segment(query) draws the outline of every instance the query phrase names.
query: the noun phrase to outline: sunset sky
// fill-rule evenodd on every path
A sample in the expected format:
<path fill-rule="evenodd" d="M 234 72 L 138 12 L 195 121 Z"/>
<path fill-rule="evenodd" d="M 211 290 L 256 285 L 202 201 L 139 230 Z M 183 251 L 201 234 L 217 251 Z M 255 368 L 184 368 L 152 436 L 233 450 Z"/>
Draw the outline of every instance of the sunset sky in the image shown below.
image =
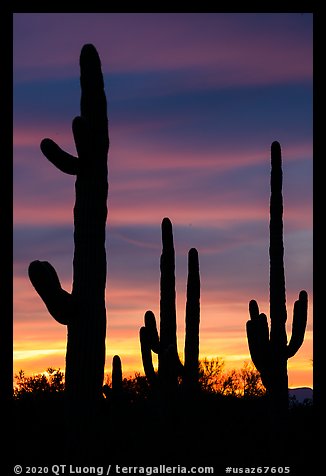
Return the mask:
<path fill-rule="evenodd" d="M 120 354 L 126 376 L 143 373 L 138 335 L 146 310 L 151 309 L 159 319 L 159 262 L 161 250 L 161 220 L 168 216 L 173 224 L 176 259 L 178 338 L 179 353 L 183 358 L 187 253 L 192 246 L 199 251 L 201 283 L 200 358 L 223 358 L 227 368 L 239 368 L 250 359 L 245 330 L 249 301 L 256 298 L 262 311 L 269 315 L 269 236 L 270 146 L 275 139 L 281 143 L 283 156 L 284 233 L 288 320 L 288 337 L 291 333 L 293 305 L 301 288 L 309 294 L 308 323 L 304 345 L 288 364 L 290 386 L 312 386 L 312 254 L 313 232 L 312 226 L 313 160 L 312 133 L 312 14 L 289 13 L 152 13 L 86 13 L 56 14 L 14 13 L 14 373 L 23 368 L 29 375 L 44 371 L 48 366 L 65 369 L 66 328 L 53 320 L 29 281 L 26 269 L 34 259 L 48 260 L 56 269 L 64 288 L 70 291 L 72 282 L 74 177 L 61 174 L 41 153 L 39 145 L 43 138 L 50 137 L 68 151 L 75 154 L 71 125 L 72 119 L 79 114 L 79 54 L 84 43 L 94 43 L 101 58 L 108 104 L 110 144 L 109 157 L 109 188 L 107 234 L 107 357 L 105 373 L 110 373 L 113 354 Z"/>

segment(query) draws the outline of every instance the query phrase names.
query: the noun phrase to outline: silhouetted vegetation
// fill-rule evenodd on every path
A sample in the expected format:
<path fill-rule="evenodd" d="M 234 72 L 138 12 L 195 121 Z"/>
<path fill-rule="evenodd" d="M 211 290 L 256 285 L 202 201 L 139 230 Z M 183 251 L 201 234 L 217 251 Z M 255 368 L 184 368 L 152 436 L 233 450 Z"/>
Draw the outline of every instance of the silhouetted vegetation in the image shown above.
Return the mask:
<path fill-rule="evenodd" d="M 92 402 L 100 398 L 104 375 L 106 324 L 105 290 L 107 265 L 106 260 L 105 237 L 107 210 L 108 181 L 107 158 L 109 145 L 107 109 L 100 59 L 94 45 L 83 45 L 80 56 L 80 81 L 81 89 L 80 116 L 74 119 L 72 125 L 74 139 L 78 156 L 74 157 L 64 151 L 50 139 L 44 139 L 41 143 L 41 150 L 48 160 L 64 173 L 75 176 L 74 236 L 73 281 L 71 294 L 62 289 L 57 273 L 51 264 L 47 262 L 33 261 L 29 267 L 30 280 L 51 314 L 60 324 L 67 325 L 68 329 L 66 361 L 66 391 L 72 403 L 72 408 L 82 399 L 92 406 Z"/>
<path fill-rule="evenodd" d="M 182 379 L 183 388 L 189 394 L 198 390 L 199 327 L 200 315 L 200 282 L 198 252 L 193 247 L 188 254 L 188 273 L 186 306 L 185 359 L 183 366 L 178 355 L 177 342 L 176 307 L 175 272 L 175 252 L 174 248 L 172 224 L 168 218 L 164 218 L 162 222 L 162 252 L 160 262 L 160 337 L 158 333 L 155 317 L 151 310 L 145 313 L 145 326 L 140 329 L 140 336 L 142 359 L 145 373 L 150 384 L 157 389 L 167 399 L 174 398 L 180 379 Z M 151 352 L 158 354 L 158 370 L 157 375 L 154 371 Z"/>
<path fill-rule="evenodd" d="M 60 369 L 56 370 L 49 367 L 45 373 L 27 377 L 22 369 L 15 377 L 16 383 L 14 389 L 14 398 L 24 398 L 27 396 L 31 396 L 35 398 L 43 396 L 46 396 L 60 393 L 64 391 L 64 373 Z"/>
<path fill-rule="evenodd" d="M 62 172 L 75 176 L 74 234 L 73 279 L 71 294 L 63 289 L 56 271 L 49 262 L 36 260 L 30 263 L 28 271 L 31 282 L 44 302 L 49 312 L 59 323 L 67 326 L 67 342 L 65 384 L 65 424 L 64 435 L 67 444 L 71 449 L 71 456 L 87 450 L 96 427 L 96 416 L 102 395 L 102 388 L 104 376 L 106 327 L 106 311 L 105 294 L 107 267 L 105 242 L 106 234 L 108 183 L 108 171 L 107 160 L 109 145 L 107 108 L 101 64 L 97 51 L 92 44 L 85 44 L 80 53 L 80 84 L 81 88 L 80 115 L 73 120 L 72 127 L 77 153 L 77 158 L 64 151 L 51 139 L 44 139 L 41 143 L 41 149 L 46 158 Z"/>
<path fill-rule="evenodd" d="M 259 373 L 251 364 L 245 362 L 241 369 L 224 370 L 225 366 L 223 359 L 217 357 L 214 359 L 209 359 L 205 358 L 199 362 L 198 374 L 199 376 L 199 386 L 201 393 L 216 394 L 223 396 L 244 397 L 259 397 L 264 396 L 265 390 L 262 384 Z M 116 392 L 127 401 L 133 402 L 150 399 L 153 393 L 152 386 L 146 377 L 137 372 L 132 376 L 122 378 L 122 370 L 113 363 L 112 375 L 106 375 L 105 382 L 103 386 L 103 395 L 105 399 L 110 399 L 115 392 Z M 27 395 L 32 396 L 36 398 L 42 395 L 58 394 L 64 392 L 64 373 L 59 369 L 48 368 L 44 373 L 26 377 L 24 370 L 20 370 L 15 379 L 14 397 L 19 400 Z M 113 362 L 118 362 L 117 355 Z"/>
<path fill-rule="evenodd" d="M 250 352 L 253 361 L 269 394 L 274 415 L 282 417 L 286 415 L 288 407 L 288 384 L 287 361 L 290 357 L 294 356 L 303 343 L 307 319 L 307 291 L 301 291 L 298 300 L 294 303 L 292 334 L 289 344 L 287 344 L 286 323 L 287 318 L 285 277 L 284 268 L 283 223 L 282 170 L 281 148 L 279 142 L 273 142 L 271 148 L 271 187 L 270 210 L 270 315 L 271 325 L 270 333 L 265 313 L 260 314 L 257 302 L 252 300 L 249 304 L 250 319 L 247 323 L 247 334 Z"/>
<path fill-rule="evenodd" d="M 209 360 L 206 358 L 200 362 L 199 373 L 199 380 L 201 389 L 206 392 L 211 393 L 215 393 L 226 396 L 241 397 L 261 397 L 265 395 L 266 391 L 261 381 L 260 373 L 250 364 L 246 362 L 242 368 L 238 370 L 232 369 L 228 371 L 224 371 L 224 361 L 218 358 Z"/>

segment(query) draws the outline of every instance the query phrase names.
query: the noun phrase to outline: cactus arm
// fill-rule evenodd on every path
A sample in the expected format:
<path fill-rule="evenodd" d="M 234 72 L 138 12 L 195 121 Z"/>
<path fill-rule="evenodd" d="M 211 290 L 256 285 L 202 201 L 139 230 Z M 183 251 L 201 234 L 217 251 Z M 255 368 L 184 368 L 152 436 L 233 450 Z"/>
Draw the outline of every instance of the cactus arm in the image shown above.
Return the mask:
<path fill-rule="evenodd" d="M 66 325 L 73 314 L 73 302 L 71 294 L 70 294 L 62 288 L 59 279 L 55 270 L 51 264 L 47 262 L 42 262 L 37 260 L 30 263 L 28 270 L 29 277 L 31 282 L 43 301 L 52 317 L 61 324 Z"/>
<path fill-rule="evenodd" d="M 186 312 L 185 348 L 184 375 L 185 385 L 191 387 L 195 387 L 198 382 L 199 337 L 200 309 L 200 281 L 198 251 L 194 248 L 189 250 L 188 257 L 188 274 L 187 289 Z"/>
<path fill-rule="evenodd" d="M 150 348 L 153 352 L 157 354 L 159 353 L 160 345 L 155 316 L 152 311 L 147 311 L 144 318 L 146 330 L 147 332 L 148 340 Z"/>
<path fill-rule="evenodd" d="M 141 349 L 142 361 L 145 374 L 151 386 L 155 386 L 157 382 L 157 376 L 155 372 L 152 360 L 152 355 L 151 351 L 149 333 L 147 327 L 141 327 L 140 332 L 140 339 Z"/>
<path fill-rule="evenodd" d="M 262 379 L 266 381 L 266 375 L 268 372 L 270 364 L 269 360 L 270 358 L 270 351 L 269 332 L 267 320 L 267 316 L 263 313 L 259 313 L 259 308 L 257 303 L 255 300 L 251 300 L 249 304 L 249 308 L 250 320 L 248 321 L 246 326 L 248 343 L 252 360 L 257 369 L 261 373 Z"/>
<path fill-rule="evenodd" d="M 252 360 L 259 372 L 265 372 L 268 368 L 268 355 L 270 351 L 269 346 L 269 332 L 266 313 L 259 313 L 259 308 L 256 301 L 252 300 L 249 304 L 249 309 L 250 319 L 247 323 L 247 333 L 249 348 Z"/>
<path fill-rule="evenodd" d="M 73 175 L 77 175 L 78 165 L 78 158 L 62 150 L 53 140 L 47 138 L 43 139 L 40 145 L 41 150 L 47 159 L 61 171 L 67 174 Z"/>
<path fill-rule="evenodd" d="M 287 347 L 287 354 L 288 358 L 289 358 L 295 355 L 301 346 L 303 342 L 306 328 L 307 318 L 308 297 L 306 291 L 301 291 L 299 294 L 299 299 L 295 302 L 294 306 L 292 326 L 292 333 L 290 341 Z"/>

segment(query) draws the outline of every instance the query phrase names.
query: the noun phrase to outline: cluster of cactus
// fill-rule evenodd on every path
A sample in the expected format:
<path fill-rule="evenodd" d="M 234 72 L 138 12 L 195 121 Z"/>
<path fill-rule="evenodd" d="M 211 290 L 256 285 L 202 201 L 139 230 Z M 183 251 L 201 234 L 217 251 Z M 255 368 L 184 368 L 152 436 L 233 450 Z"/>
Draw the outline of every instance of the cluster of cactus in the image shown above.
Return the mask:
<path fill-rule="evenodd" d="M 249 304 L 250 319 L 247 323 L 247 337 L 252 361 L 260 373 L 262 381 L 270 396 L 273 408 L 279 413 L 284 414 L 288 407 L 288 384 L 287 361 L 290 357 L 294 356 L 303 343 L 307 319 L 307 292 L 303 290 L 299 294 L 299 298 L 294 305 L 291 341 L 287 343 L 286 323 L 287 317 L 284 263 L 283 226 L 282 168 L 281 148 L 279 142 L 273 142 L 271 148 L 271 187 L 270 210 L 270 245 L 269 249 L 270 263 L 270 333 L 266 315 L 260 312 L 256 300 L 251 300 Z"/>
<path fill-rule="evenodd" d="M 108 178 L 107 159 L 109 146 L 107 106 L 100 60 L 94 45 L 85 45 L 80 54 L 81 115 L 75 118 L 72 125 L 77 157 L 71 156 L 50 139 L 43 139 L 41 149 L 48 160 L 64 173 L 76 176 L 75 188 L 73 281 L 71 294 L 62 288 L 57 273 L 51 264 L 46 261 L 33 261 L 29 267 L 30 280 L 52 316 L 60 323 L 67 326 L 67 342 L 65 388 L 70 403 L 81 399 L 89 403 L 102 397 L 105 356 L 106 314 L 105 300 L 106 266 L 105 235 L 107 212 Z M 247 335 L 251 357 L 276 408 L 282 411 L 288 406 L 288 389 L 287 360 L 297 352 L 303 342 L 307 319 L 307 292 L 301 291 L 295 304 L 291 340 L 287 345 L 286 324 L 287 317 L 284 269 L 282 175 L 281 151 L 279 143 L 273 142 L 271 150 L 270 256 L 270 312 L 271 328 L 269 333 L 266 315 L 260 312 L 256 300 L 249 303 L 250 319 L 247 323 Z M 142 358 L 145 373 L 150 384 L 167 395 L 174 395 L 182 380 L 182 388 L 191 393 L 198 389 L 200 298 L 200 281 L 198 251 L 193 247 L 188 254 L 188 269 L 184 364 L 180 360 L 177 347 L 175 263 L 172 223 L 167 217 L 162 220 L 162 251 L 160 263 L 160 336 L 158 332 L 155 317 L 152 311 L 145 312 L 145 324 L 140 330 L 140 339 Z M 120 396 L 122 388 L 122 371 L 120 358 L 114 355 L 112 378 L 114 396 Z M 158 354 L 158 372 L 154 370 L 152 352 Z"/>
<path fill-rule="evenodd" d="M 140 340 L 143 365 L 146 376 L 153 388 L 158 388 L 168 395 L 173 395 L 178 387 L 179 378 L 182 378 L 182 386 L 187 391 L 195 391 L 198 385 L 199 330 L 200 314 L 200 281 L 198 251 L 194 248 L 190 249 L 188 255 L 188 271 L 185 328 L 184 364 L 183 366 L 178 355 L 177 342 L 176 305 L 175 270 L 175 253 L 173 239 L 172 223 L 167 217 L 162 220 L 162 252 L 160 262 L 160 337 L 158 333 L 155 317 L 152 311 L 146 311 L 145 316 L 145 325 L 140 330 Z M 152 359 L 152 352 L 158 354 L 158 373 L 155 372 Z"/>

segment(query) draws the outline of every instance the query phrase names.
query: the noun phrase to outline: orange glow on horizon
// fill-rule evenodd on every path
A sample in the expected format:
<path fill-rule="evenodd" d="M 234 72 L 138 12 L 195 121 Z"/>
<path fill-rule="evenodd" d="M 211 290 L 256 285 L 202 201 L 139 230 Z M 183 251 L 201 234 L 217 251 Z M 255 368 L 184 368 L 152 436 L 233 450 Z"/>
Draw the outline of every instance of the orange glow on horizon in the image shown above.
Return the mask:
<path fill-rule="evenodd" d="M 14 322 L 14 376 L 20 370 L 24 370 L 27 375 L 43 373 L 49 367 L 64 370 L 65 366 L 66 338 L 66 327 L 58 325 L 44 309 L 34 322 Z M 251 360 L 246 337 L 245 324 L 247 318 L 237 309 L 234 314 L 225 311 L 229 307 L 228 303 L 221 306 L 219 314 L 225 315 L 223 321 L 232 323 L 229 328 L 221 323 L 216 322 L 216 307 L 210 306 L 202 314 L 200 337 L 200 359 L 222 359 L 225 364 L 225 370 L 238 369 Z M 106 344 L 107 350 L 106 354 L 105 375 L 110 375 L 113 356 L 117 354 L 121 357 L 124 377 L 134 376 L 136 371 L 144 376 L 142 365 L 139 338 L 139 330 L 143 323 L 143 312 L 128 310 L 128 321 L 121 323 L 121 316 L 126 315 L 126 310 L 120 310 L 111 313 L 108 322 Z M 296 355 L 288 361 L 289 386 L 294 387 L 304 386 L 313 387 L 312 363 L 312 331 L 310 323 L 307 329 L 304 343 Z M 178 349 L 181 360 L 183 360 L 184 340 L 184 314 L 182 305 L 178 311 Z M 157 366 L 157 356 L 153 353 L 153 362 Z M 288 324 L 288 336 L 290 331 L 292 320 Z M 155 312 L 157 319 L 159 313 Z"/>
<path fill-rule="evenodd" d="M 43 302 L 36 294 L 26 276 L 14 279 L 14 376 L 20 370 L 24 370 L 26 375 L 43 373 L 48 367 L 64 369 L 67 332 L 66 326 L 58 324 L 48 313 Z M 139 330 L 144 321 L 144 314 L 149 308 L 154 312 L 159 329 L 159 274 L 156 281 L 145 287 L 141 282 L 109 282 L 107 293 L 107 315 L 106 358 L 105 373 L 110 375 L 113 356 L 117 354 L 121 357 L 124 375 L 128 377 L 137 372 L 143 375 L 139 338 Z M 251 361 L 248 347 L 245 326 L 248 319 L 248 297 L 246 289 L 241 292 L 208 290 L 204 286 L 201 297 L 200 348 L 200 359 L 206 358 L 211 359 L 217 357 L 224 360 L 226 369 L 241 368 L 245 361 Z M 307 329 L 304 342 L 297 354 L 288 361 L 289 385 L 292 387 L 303 386 L 313 387 L 312 357 L 313 339 L 312 325 L 313 304 L 309 298 Z M 185 323 L 185 279 L 179 273 L 177 283 L 177 339 L 179 356 L 183 360 Z M 289 338 L 291 333 L 293 304 L 298 295 L 289 292 L 287 296 L 288 310 L 287 332 Z M 262 312 L 269 313 L 269 302 L 265 294 L 255 296 Z M 71 285 L 68 281 L 63 281 L 62 286 L 69 291 Z M 157 356 L 153 354 L 153 361 L 157 363 Z"/>
<path fill-rule="evenodd" d="M 63 341 L 57 349 L 20 350 L 14 351 L 14 376 L 18 374 L 19 370 L 24 370 L 26 376 L 41 374 L 50 367 L 64 371 L 65 367 L 65 342 Z M 105 370 L 105 377 L 111 376 L 112 368 L 112 359 L 115 354 L 121 357 L 123 369 L 123 375 L 125 378 L 134 377 L 135 373 L 139 373 L 144 376 L 144 371 L 142 367 L 139 344 L 135 349 L 131 348 L 128 352 L 125 352 L 125 344 L 131 345 L 131 342 L 126 341 L 122 347 L 120 342 L 111 341 L 110 351 L 107 355 Z M 289 387 L 309 387 L 313 388 L 312 369 L 312 360 L 301 355 L 291 359 L 288 364 Z M 216 359 L 216 357 L 224 361 L 225 366 L 224 371 L 243 368 L 245 362 L 251 362 L 249 353 L 243 348 L 244 354 L 231 354 L 200 352 L 200 359 Z M 154 365 L 157 369 L 157 357 L 154 353 L 153 358 Z"/>

